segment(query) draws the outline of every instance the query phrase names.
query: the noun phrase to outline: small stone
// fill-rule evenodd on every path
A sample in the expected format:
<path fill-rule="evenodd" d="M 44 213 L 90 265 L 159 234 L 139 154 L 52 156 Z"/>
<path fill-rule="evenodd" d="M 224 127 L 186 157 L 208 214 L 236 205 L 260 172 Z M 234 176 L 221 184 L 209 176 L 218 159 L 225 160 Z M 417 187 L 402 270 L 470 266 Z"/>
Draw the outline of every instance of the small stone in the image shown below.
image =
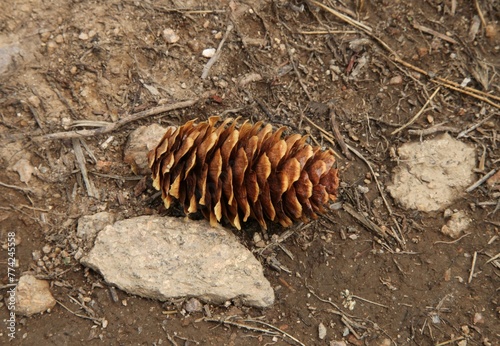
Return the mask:
<path fill-rule="evenodd" d="M 473 319 L 473 323 L 474 325 L 477 324 L 483 324 L 485 322 L 484 318 L 482 314 L 478 312 L 477 311 L 474 315 Z"/>
<path fill-rule="evenodd" d="M 74 257 L 74 259 L 78 261 L 83 257 L 84 253 L 82 249 L 80 248 L 75 252 Z"/>
<path fill-rule="evenodd" d="M 52 41 L 49 41 L 47 44 L 47 51 L 50 55 L 51 54 L 56 50 L 58 46 L 56 42 Z"/>
<path fill-rule="evenodd" d="M 114 214 L 107 212 L 101 212 L 93 215 L 89 215 L 83 216 L 78 220 L 77 233 L 77 237 L 86 241 L 93 240 L 98 232 L 102 230 L 108 225 L 112 224 L 115 220 Z"/>
<path fill-rule="evenodd" d="M 33 107 L 38 108 L 40 107 L 41 103 L 41 101 L 39 97 L 35 95 L 33 95 L 28 98 L 28 101 Z"/>
<path fill-rule="evenodd" d="M 429 124 L 435 123 L 434 122 L 434 117 L 431 115 L 427 115 L 427 120 Z"/>
<path fill-rule="evenodd" d="M 72 66 L 70 70 L 70 72 L 73 76 L 74 75 L 78 72 L 78 68 L 76 66 Z"/>
<path fill-rule="evenodd" d="M 130 134 L 124 150 L 124 162 L 128 163 L 135 174 L 148 174 L 150 171 L 147 158 L 148 152 L 156 147 L 159 141 L 170 127 L 165 128 L 157 124 L 153 124 L 148 126 L 140 126 Z"/>
<path fill-rule="evenodd" d="M 95 30 L 91 29 L 88 34 L 89 39 L 90 38 L 94 38 L 92 37 L 96 36 L 97 32 Z"/>
<path fill-rule="evenodd" d="M 210 58 L 214 56 L 216 51 L 216 49 L 214 48 L 207 48 L 202 51 L 202 56 L 206 58 Z"/>
<path fill-rule="evenodd" d="M 55 41 L 56 43 L 60 44 L 64 43 L 64 39 L 63 35 L 60 34 L 56 36 Z"/>
<path fill-rule="evenodd" d="M 396 76 L 395 76 L 390 79 L 388 84 L 391 85 L 397 85 L 402 84 L 403 78 L 402 80 L 402 76 L 398 75 Z"/>
<path fill-rule="evenodd" d="M 494 175 L 487 179 L 486 183 L 490 188 L 497 185 L 500 185 L 500 170 L 498 170 Z"/>
<path fill-rule="evenodd" d="M 346 342 L 341 340 L 342 341 L 334 340 L 332 342 L 331 340 L 329 346 L 347 346 Z"/>
<path fill-rule="evenodd" d="M 85 41 L 89 39 L 89 35 L 86 33 L 82 32 L 78 37 L 80 40 Z"/>
<path fill-rule="evenodd" d="M 180 37 L 176 34 L 174 30 L 170 28 L 168 28 L 163 30 L 162 35 L 165 41 L 170 44 L 178 42 L 180 39 Z"/>
<path fill-rule="evenodd" d="M 495 25 L 493 24 L 487 24 L 485 30 L 485 36 L 490 39 L 494 39 L 496 37 L 497 33 L 497 29 Z"/>
<path fill-rule="evenodd" d="M 32 252 L 32 258 L 34 261 L 38 261 L 39 260 L 42 258 L 42 252 L 40 250 L 36 250 Z"/>
<path fill-rule="evenodd" d="M 191 298 L 185 303 L 184 308 L 188 313 L 199 312 L 203 310 L 203 306 L 199 300 L 195 298 Z"/>
<path fill-rule="evenodd" d="M 49 254 L 52 250 L 51 246 L 47 244 L 48 245 L 45 245 L 42 249 L 43 253 L 45 254 Z"/>
<path fill-rule="evenodd" d="M 323 323 L 320 323 L 318 326 L 318 337 L 320 340 L 324 340 L 326 336 L 327 332 L 327 330 Z"/>
<path fill-rule="evenodd" d="M 468 227 L 471 222 L 471 219 L 467 217 L 464 211 L 458 211 L 451 216 L 449 221 L 444 225 L 442 226 L 441 231 L 444 234 L 456 240 Z"/>
<path fill-rule="evenodd" d="M 25 158 L 22 158 L 13 165 L 9 170 L 17 172 L 19 175 L 20 181 L 25 183 L 28 184 L 31 179 L 33 173 L 34 173 L 35 169 L 31 164 L 29 160 Z"/>
<path fill-rule="evenodd" d="M 15 314 L 29 317 L 35 314 L 43 312 L 54 307 L 56 303 L 49 289 L 49 282 L 44 280 L 38 280 L 32 275 L 22 275 L 15 289 L 16 305 Z"/>

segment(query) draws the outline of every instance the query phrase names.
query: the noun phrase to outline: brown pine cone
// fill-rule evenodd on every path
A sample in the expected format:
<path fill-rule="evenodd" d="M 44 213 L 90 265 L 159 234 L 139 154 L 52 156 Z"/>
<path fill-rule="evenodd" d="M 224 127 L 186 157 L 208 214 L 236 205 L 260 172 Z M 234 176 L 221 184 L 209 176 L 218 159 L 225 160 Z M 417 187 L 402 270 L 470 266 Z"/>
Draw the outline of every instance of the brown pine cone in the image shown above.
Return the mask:
<path fill-rule="evenodd" d="M 295 134 L 282 139 L 283 127 L 273 132 L 270 123 L 264 126 L 261 121 L 253 125 L 247 122 L 237 126 L 239 121 L 228 118 L 219 126 L 215 126 L 220 117 L 211 117 L 207 122 L 195 123 L 194 119 L 179 127 L 170 127 L 165 134 L 156 148 L 148 153 L 149 166 L 152 170 L 153 186 L 162 192 L 162 197 L 167 210 L 175 197 L 184 207 L 185 213 L 194 213 L 199 209 L 208 220 L 214 225 L 224 217 L 237 229 L 241 229 L 241 221 L 246 222 L 249 217 L 256 219 L 263 228 L 267 229 L 266 218 L 287 227 L 297 220 L 307 222 L 310 218 L 317 219 L 317 213 L 324 213 L 326 203 L 336 200 L 339 185 L 338 170 L 334 167 L 335 159 L 332 150 L 323 151 L 306 143 L 307 137 Z"/>

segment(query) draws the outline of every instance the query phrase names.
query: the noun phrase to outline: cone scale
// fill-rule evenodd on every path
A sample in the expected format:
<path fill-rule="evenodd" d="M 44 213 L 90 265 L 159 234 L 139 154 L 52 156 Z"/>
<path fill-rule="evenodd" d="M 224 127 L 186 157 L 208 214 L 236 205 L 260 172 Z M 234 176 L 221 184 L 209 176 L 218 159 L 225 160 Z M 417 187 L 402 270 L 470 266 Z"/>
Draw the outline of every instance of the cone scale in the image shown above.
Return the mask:
<path fill-rule="evenodd" d="M 241 124 L 231 118 L 220 121 L 219 117 L 211 117 L 205 122 L 189 121 L 180 127 L 169 127 L 157 147 L 148 153 L 148 163 L 152 171 L 153 185 L 156 189 L 161 191 L 165 207 L 169 208 L 174 200 L 178 200 L 187 214 L 199 211 L 213 224 L 225 219 L 238 229 L 250 218 L 257 220 L 263 229 L 267 229 L 267 220 L 280 223 L 283 227 L 289 227 L 296 221 L 308 222 L 327 210 L 326 205 L 337 197 L 339 183 L 338 170 L 334 168 L 335 160 L 332 149 L 323 151 L 306 143 L 307 137 L 295 134 L 282 138 L 284 127 L 273 132 L 270 124 L 264 125 L 261 121 L 254 124 L 247 122 Z"/>

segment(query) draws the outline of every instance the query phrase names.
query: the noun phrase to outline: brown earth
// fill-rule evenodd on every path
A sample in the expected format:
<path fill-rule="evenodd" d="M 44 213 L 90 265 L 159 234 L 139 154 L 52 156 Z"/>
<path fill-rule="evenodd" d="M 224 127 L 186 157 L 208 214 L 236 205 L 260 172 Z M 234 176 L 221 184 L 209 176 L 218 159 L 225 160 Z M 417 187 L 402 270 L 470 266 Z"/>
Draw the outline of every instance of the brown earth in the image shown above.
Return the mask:
<path fill-rule="evenodd" d="M 253 244 L 253 234 L 260 231 L 256 223 L 247 223 L 240 237 L 259 256 L 277 296 L 275 305 L 262 311 L 230 304 L 226 307 L 207 305 L 204 313 L 187 314 L 182 310 L 184 299 L 159 303 L 117 291 L 118 301 L 112 300 L 111 290 L 99 275 L 82 267 L 74 258 L 80 246 L 75 234 L 78 217 L 105 210 L 114 212 L 119 219 L 154 213 L 182 216 L 179 207 L 165 213 L 151 187 L 141 188 L 141 181 L 122 160 L 128 133 L 143 124 L 177 125 L 194 118 L 204 119 L 212 115 L 236 115 L 252 121 L 263 120 L 294 132 L 311 134 L 311 140 L 328 147 L 332 124 L 328 104 L 334 110 L 338 127 L 346 143 L 368 160 L 382 186 L 390 180 L 390 174 L 397 163 L 393 152 L 403 143 L 422 138 L 409 132 L 442 124 L 460 131 L 487 119 L 460 140 L 475 146 L 479 158 L 477 179 L 499 166 L 499 79 L 497 70 L 500 64 L 499 3 L 491 0 L 466 1 L 438 0 L 416 1 L 387 0 L 329 1 L 324 4 L 340 12 L 337 16 L 304 1 L 211 2 L 207 1 L 4 1 L 0 5 L 0 49 L 14 51 L 13 61 L 0 62 L 0 180 L 0 240 L 5 251 L 9 232 L 16 232 L 17 276 L 28 270 L 49 281 L 58 304 L 48 313 L 17 319 L 16 339 L 10 340 L 6 326 L 0 326 L 0 344 L 22 345 L 280 345 L 300 343 L 271 329 L 273 325 L 305 345 L 364 345 L 500 345 L 499 261 L 488 261 L 499 252 L 499 186 L 483 184 L 451 205 L 451 209 L 464 210 L 473 221 L 467 236 L 453 242 L 438 231 L 446 221 L 443 212 L 429 213 L 400 209 L 382 188 L 387 206 L 366 163 L 356 156 L 351 160 L 336 146 L 343 185 L 340 199 L 395 236 L 377 236 L 341 208 L 306 226 L 297 225 L 289 238 L 263 252 Z M 101 135 L 84 137 L 86 167 L 100 197 L 89 197 L 70 139 L 49 139 L 40 136 L 71 129 L 72 123 L 83 120 L 117 122 L 130 114 L 192 98 L 196 105 L 143 118 Z M 206 79 L 200 78 L 208 59 L 201 55 L 205 48 L 217 48 L 229 25 L 234 25 Z M 12 168 L 22 157 L 30 161 L 22 169 L 34 168 L 33 176 L 26 185 Z M 439 85 L 440 89 L 428 107 L 413 124 L 395 135 L 390 134 L 416 115 Z M 202 319 L 210 314 L 212 318 L 237 316 L 229 321 L 253 327 L 246 329 Z M 7 296 L 7 251 L 1 252 L 3 297 Z M 471 91 L 447 85 L 443 80 L 460 84 L 467 77 Z M 162 33 L 169 28 L 180 38 L 170 44 Z M 320 323 L 327 328 L 325 340 L 317 338 Z M 269 234 L 281 235 L 285 230 L 273 224 Z M 5 304 L 0 310 L 0 318 L 6 322 L 8 311 Z M 341 14 L 356 20 L 349 24 L 340 19 Z M 45 248 L 40 259 L 34 260 L 32 254 Z M 469 278 L 474 254 L 476 258 L 473 275 Z M 366 34 L 357 22 L 373 30 Z M 366 194 L 360 193 L 359 185 L 370 189 Z M 309 120 L 328 132 L 323 135 Z"/>

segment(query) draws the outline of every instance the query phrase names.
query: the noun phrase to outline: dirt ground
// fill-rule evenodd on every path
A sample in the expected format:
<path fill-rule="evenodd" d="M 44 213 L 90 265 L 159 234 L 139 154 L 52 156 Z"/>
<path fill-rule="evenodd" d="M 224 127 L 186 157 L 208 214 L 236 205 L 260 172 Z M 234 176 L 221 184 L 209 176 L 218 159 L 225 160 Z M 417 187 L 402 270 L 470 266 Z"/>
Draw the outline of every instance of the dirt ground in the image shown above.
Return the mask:
<path fill-rule="evenodd" d="M 461 1 L 447 0 L 364 0 L 324 1 L 325 9 L 304 1 L 85 1 L 7 0 L 0 2 L 0 49 L 14 52 L 12 61 L 0 62 L 0 216 L 2 301 L 8 289 L 6 244 L 9 232 L 16 232 L 17 277 L 27 270 L 51 282 L 51 291 L 59 303 L 51 311 L 28 318 L 18 316 L 16 338 L 9 340 L 7 328 L 0 324 L 0 344 L 27 345 L 361 345 L 500 345 L 500 269 L 493 257 L 500 252 L 499 188 L 485 183 L 458 199 L 449 209 L 464 210 L 473 221 L 465 236 L 454 241 L 439 232 L 446 220 L 442 211 L 429 213 L 401 209 L 383 189 L 398 161 L 394 153 L 402 143 L 433 137 L 445 130 L 454 136 L 476 124 L 480 124 L 460 138 L 477 149 L 477 179 L 500 166 L 499 131 L 500 4 L 494 0 Z M 122 159 L 128 134 L 140 125 L 156 123 L 167 126 L 214 115 L 233 116 L 290 128 L 290 132 L 311 133 L 311 140 L 336 149 L 342 182 L 341 200 L 394 236 L 379 237 L 341 207 L 312 223 L 291 228 L 294 232 L 279 244 L 260 252 L 252 240 L 259 225 L 249 222 L 239 234 L 243 243 L 256 252 L 276 293 L 275 306 L 262 310 L 230 304 L 226 306 L 207 305 L 203 313 L 186 314 L 183 299 L 163 303 L 134 296 L 109 288 L 98 274 L 82 267 L 74 257 L 82 248 L 75 234 L 78 217 L 106 210 L 115 213 L 119 219 L 154 213 L 182 216 L 181 208 L 165 211 L 150 185 L 141 189 L 143 182 Z M 118 123 L 132 114 L 185 100 L 197 101 L 192 106 L 148 116 L 100 134 L 76 140 L 43 136 L 76 129 L 94 130 L 101 122 Z M 335 123 L 344 141 L 367 160 L 347 154 L 328 141 L 334 131 L 329 105 L 336 115 Z M 91 198 L 73 149 L 82 144 L 86 170 L 99 195 Z M 200 78 L 209 59 L 202 52 L 223 42 L 219 56 L 204 79 Z M 430 97 L 431 101 L 414 123 L 396 134 L 391 133 L 415 117 Z M 25 157 L 18 169 L 32 179 L 21 183 L 15 164 Z M 270 234 L 284 235 L 282 227 L 272 224 Z M 9 318 L 5 303 L 0 309 L 0 320 Z M 323 340 L 317 335 L 320 324 L 327 329 Z M 224 324 L 207 320 L 232 317 Z M 416 131 L 429 128 L 431 133 L 419 135 Z"/>

